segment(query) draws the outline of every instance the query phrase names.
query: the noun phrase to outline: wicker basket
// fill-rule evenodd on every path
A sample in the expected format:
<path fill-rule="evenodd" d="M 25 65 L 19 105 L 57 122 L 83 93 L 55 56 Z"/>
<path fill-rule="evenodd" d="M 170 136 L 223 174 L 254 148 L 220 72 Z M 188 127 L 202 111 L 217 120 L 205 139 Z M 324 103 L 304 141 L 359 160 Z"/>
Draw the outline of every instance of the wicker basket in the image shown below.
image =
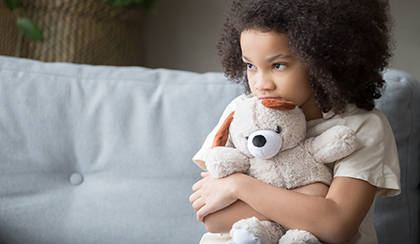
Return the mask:
<path fill-rule="evenodd" d="M 0 25 L 1 29 L 0 48 L 0 55 L 14 56 L 16 52 L 22 57 L 48 62 L 66 62 L 101 65 L 140 66 L 144 65 L 145 44 L 144 31 L 144 13 L 141 9 L 122 7 L 116 7 L 97 0 L 21 0 L 24 7 L 29 17 L 37 23 L 44 32 L 44 43 L 33 42 L 25 38 L 18 45 L 18 32 L 15 24 L 17 19 L 4 5 L 0 5 Z"/>

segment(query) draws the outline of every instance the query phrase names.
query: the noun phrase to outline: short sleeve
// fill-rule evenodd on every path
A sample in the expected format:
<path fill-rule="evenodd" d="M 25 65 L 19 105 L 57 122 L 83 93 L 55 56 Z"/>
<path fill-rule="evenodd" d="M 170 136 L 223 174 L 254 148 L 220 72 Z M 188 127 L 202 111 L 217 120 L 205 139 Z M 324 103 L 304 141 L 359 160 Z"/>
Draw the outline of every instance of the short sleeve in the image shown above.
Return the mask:
<path fill-rule="evenodd" d="M 229 115 L 231 113 L 236 110 L 237 104 L 241 101 L 250 97 L 244 94 L 243 94 L 231 101 L 224 111 L 217 125 L 216 126 L 210 133 L 205 140 L 203 144 L 201 149 L 196 153 L 192 160 L 195 163 L 201 168 L 205 170 L 206 170 L 205 162 L 206 160 L 205 159 L 207 154 L 211 149 L 213 142 L 213 140 L 217 132 L 220 128 L 225 120 Z"/>
<path fill-rule="evenodd" d="M 400 194 L 400 172 L 397 148 L 392 130 L 386 117 L 381 111 L 375 109 L 369 112 L 365 111 L 353 114 L 344 119 L 344 124 L 356 131 L 358 142 L 358 146 L 355 152 L 343 159 L 336 162 L 333 169 L 334 177 L 350 177 L 367 181 L 372 185 L 378 187 L 376 196 L 381 197 L 394 196 Z"/>

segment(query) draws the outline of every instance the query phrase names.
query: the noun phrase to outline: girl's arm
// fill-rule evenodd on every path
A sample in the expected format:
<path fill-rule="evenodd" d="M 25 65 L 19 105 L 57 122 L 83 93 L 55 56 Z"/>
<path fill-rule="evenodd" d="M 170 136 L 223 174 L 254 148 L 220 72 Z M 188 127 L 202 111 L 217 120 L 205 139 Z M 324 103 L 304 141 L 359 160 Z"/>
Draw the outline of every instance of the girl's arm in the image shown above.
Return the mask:
<path fill-rule="evenodd" d="M 258 217 L 270 219 L 290 229 L 302 229 L 311 232 L 324 242 L 339 243 L 347 241 L 354 235 L 370 208 L 375 196 L 376 188 L 365 181 L 344 177 L 335 177 L 325 198 L 317 196 L 303 194 L 278 188 L 262 182 L 243 174 L 235 174 L 222 179 L 215 179 L 208 175 L 194 186 L 195 193 L 189 198 L 193 202 L 193 206 L 197 211 L 198 220 L 204 220 L 207 229 L 220 231 L 221 227 L 229 229 L 220 232 L 228 232 L 232 223 L 258 213 Z M 240 199 L 243 203 L 235 201 Z"/>
<path fill-rule="evenodd" d="M 228 233 L 234 223 L 241 219 L 249 218 L 254 216 L 261 220 L 271 220 L 247 205 L 246 203 L 240 200 L 238 200 L 231 205 L 225 208 L 213 213 L 206 216 L 203 220 L 207 230 L 212 233 Z M 322 183 L 315 183 L 308 185 L 291 190 L 295 192 L 308 195 L 313 195 L 321 197 L 325 197 L 328 191 L 329 187 Z M 202 174 L 204 178 L 211 175 L 207 172 Z"/>

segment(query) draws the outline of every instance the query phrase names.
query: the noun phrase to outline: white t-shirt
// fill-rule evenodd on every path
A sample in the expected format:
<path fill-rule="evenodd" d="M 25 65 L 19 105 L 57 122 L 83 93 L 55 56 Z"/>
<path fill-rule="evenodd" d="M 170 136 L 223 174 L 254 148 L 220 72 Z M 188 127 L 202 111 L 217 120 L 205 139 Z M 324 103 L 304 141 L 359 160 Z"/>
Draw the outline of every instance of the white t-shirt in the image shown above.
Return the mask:
<path fill-rule="evenodd" d="M 372 185 L 377 187 L 376 197 L 386 197 L 395 196 L 400 193 L 400 170 L 397 150 L 393 133 L 386 117 L 381 111 L 375 108 L 371 111 L 360 109 L 353 105 L 349 105 L 345 114 L 341 115 L 337 115 L 332 112 L 322 114 L 323 118 L 312 120 L 307 122 L 307 138 L 319 135 L 326 130 L 336 125 L 344 125 L 350 127 L 356 132 L 358 141 L 358 146 L 355 152 L 344 158 L 328 165 L 332 170 L 334 177 L 348 177 L 363 180 L 368 182 Z M 202 147 L 193 158 L 193 162 L 205 170 L 205 159 L 207 153 L 211 148 L 214 137 L 221 125 L 229 114 L 236 109 L 236 106 L 239 101 L 250 98 L 245 95 L 241 95 L 232 101 L 225 110 L 218 124 L 208 136 L 205 141 Z M 359 228 L 359 231 L 349 243 L 356 244 L 362 244 L 377 243 L 376 233 L 372 223 L 372 219 L 374 208 L 374 202 Z M 200 243 L 204 244 L 211 243 L 230 243 L 228 234 L 214 234 L 206 233 Z"/>

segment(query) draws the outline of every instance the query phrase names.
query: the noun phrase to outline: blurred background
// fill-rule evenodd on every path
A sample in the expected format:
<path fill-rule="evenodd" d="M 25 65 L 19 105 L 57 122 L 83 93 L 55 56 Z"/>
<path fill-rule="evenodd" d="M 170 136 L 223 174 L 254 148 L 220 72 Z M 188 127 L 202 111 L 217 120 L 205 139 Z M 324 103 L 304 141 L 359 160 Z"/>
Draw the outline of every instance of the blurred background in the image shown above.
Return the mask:
<path fill-rule="evenodd" d="M 148 16 L 146 28 L 147 47 L 146 54 L 146 66 L 153 67 L 161 67 L 201 72 L 212 71 L 221 71 L 221 69 L 215 49 L 220 34 L 220 30 L 223 24 L 223 12 L 226 6 L 226 0 L 214 0 L 210 1 L 198 0 L 161 0 L 157 6 L 156 12 Z M 394 38 L 396 42 L 396 46 L 391 64 L 391 67 L 405 71 L 411 74 L 420 80 L 420 0 L 390 0 L 391 11 L 395 21 L 394 30 Z"/>
<path fill-rule="evenodd" d="M 138 8 L 118 7 L 103 3 L 99 0 L 21 0 L 27 8 L 27 14 L 36 19 L 45 36 L 44 43 L 34 43 L 22 38 L 18 52 L 16 46 L 18 34 L 10 34 L 14 29 L 9 27 L 16 21 L 14 15 L 4 18 L 10 11 L 4 8 L 0 8 L 0 55 L 16 56 L 17 52 L 20 56 L 49 61 L 56 59 L 64 59 L 68 62 L 113 65 L 129 65 L 144 66 L 152 68 L 165 68 L 199 72 L 222 71 L 216 52 L 216 45 L 219 38 L 224 16 L 224 11 L 227 6 L 227 0 L 158 0 L 151 11 L 144 11 Z M 420 79 L 420 0 L 390 0 L 392 14 L 395 20 L 394 29 L 394 38 L 396 42 L 396 46 L 390 67 L 405 71 Z M 96 5 L 91 4 L 96 1 Z"/>

